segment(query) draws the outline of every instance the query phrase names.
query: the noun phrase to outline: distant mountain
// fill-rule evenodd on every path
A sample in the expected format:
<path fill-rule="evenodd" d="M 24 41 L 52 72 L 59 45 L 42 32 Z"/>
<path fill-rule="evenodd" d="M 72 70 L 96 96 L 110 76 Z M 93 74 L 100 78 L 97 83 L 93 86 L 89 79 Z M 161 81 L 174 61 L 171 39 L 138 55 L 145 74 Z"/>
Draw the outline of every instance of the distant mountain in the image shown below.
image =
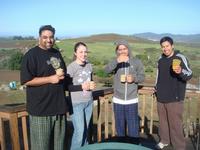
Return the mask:
<path fill-rule="evenodd" d="M 178 42 L 191 43 L 200 43 L 200 34 L 193 34 L 187 35 L 173 34 L 167 33 L 159 34 L 148 32 L 145 33 L 133 34 L 134 37 L 137 37 L 150 40 L 155 41 L 159 41 L 162 37 L 167 36 L 169 36 L 173 38 L 174 40 L 174 41 Z"/>
<path fill-rule="evenodd" d="M 138 42 L 152 42 L 152 41 L 138 37 L 127 35 L 123 35 L 112 33 L 106 33 L 104 34 L 100 34 L 92 35 L 84 37 L 74 38 L 72 38 L 78 40 L 76 41 L 92 42 L 112 42 L 123 39 L 124 40 L 125 40 L 131 43 Z"/>

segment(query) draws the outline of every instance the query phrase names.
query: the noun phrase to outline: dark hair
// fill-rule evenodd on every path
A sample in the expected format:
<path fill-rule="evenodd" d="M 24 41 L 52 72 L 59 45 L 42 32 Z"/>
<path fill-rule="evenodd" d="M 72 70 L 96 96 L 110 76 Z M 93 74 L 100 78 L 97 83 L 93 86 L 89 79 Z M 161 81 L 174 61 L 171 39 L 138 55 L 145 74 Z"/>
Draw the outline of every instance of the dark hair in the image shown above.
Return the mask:
<path fill-rule="evenodd" d="M 173 44 L 173 39 L 170 37 L 166 36 L 162 38 L 161 37 L 160 44 L 160 45 L 164 42 L 168 41 L 172 46 Z"/>
<path fill-rule="evenodd" d="M 44 25 L 40 27 L 39 31 L 39 35 L 41 35 L 42 31 L 47 30 L 51 31 L 51 33 L 52 31 L 54 36 L 55 32 L 55 28 L 54 28 L 50 25 Z"/>
<path fill-rule="evenodd" d="M 81 45 L 87 48 L 87 45 L 85 43 L 81 42 L 77 42 L 74 46 L 74 52 L 76 53 L 77 50 L 80 45 L 81 47 Z M 73 57 L 73 60 L 77 59 L 76 58 L 75 54 Z"/>
<path fill-rule="evenodd" d="M 87 45 L 85 43 L 81 42 L 77 42 L 74 46 L 74 51 L 75 53 L 80 45 L 81 45 L 86 47 L 87 49 Z"/>

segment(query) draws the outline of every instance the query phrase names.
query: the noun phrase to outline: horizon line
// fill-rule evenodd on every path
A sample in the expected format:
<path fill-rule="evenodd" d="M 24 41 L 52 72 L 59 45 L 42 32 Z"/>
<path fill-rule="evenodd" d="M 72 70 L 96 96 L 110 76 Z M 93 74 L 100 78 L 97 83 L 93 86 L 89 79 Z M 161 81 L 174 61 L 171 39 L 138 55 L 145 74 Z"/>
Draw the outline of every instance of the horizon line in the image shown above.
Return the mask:
<path fill-rule="evenodd" d="M 54 37 L 59 38 L 77 38 L 90 36 L 107 34 L 111 34 L 122 35 L 131 36 L 139 34 L 154 34 L 158 35 L 169 34 L 176 36 L 178 35 L 179 36 L 184 35 L 182 36 L 195 35 L 200 35 L 200 33 L 191 33 L 187 34 L 173 33 L 166 33 L 162 32 L 164 33 L 148 32 L 142 32 L 129 34 L 125 34 L 113 32 L 104 32 L 100 33 L 96 33 L 86 34 L 81 34 L 77 35 L 79 34 L 60 35 L 58 34 L 57 36 L 55 32 L 55 34 L 56 36 Z M 1 32 L 0 34 L 0 38 L 11 38 L 15 36 L 30 37 L 31 37 L 37 38 L 38 36 L 30 35 L 26 34 L 28 35 L 23 34 L 25 35 L 20 34 L 22 35 L 18 34 L 20 35 L 15 34 L 11 35 L 1 35 Z"/>

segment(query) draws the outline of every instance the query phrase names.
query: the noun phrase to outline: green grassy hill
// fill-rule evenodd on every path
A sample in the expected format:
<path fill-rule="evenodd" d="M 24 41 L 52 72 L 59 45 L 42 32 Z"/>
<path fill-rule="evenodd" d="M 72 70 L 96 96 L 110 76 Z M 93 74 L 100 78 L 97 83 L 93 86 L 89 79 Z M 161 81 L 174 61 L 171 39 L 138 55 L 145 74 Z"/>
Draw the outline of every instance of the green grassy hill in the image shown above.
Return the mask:
<path fill-rule="evenodd" d="M 73 47 L 76 42 L 81 41 L 85 42 L 88 46 L 90 52 L 89 55 L 89 59 L 95 66 L 95 68 L 99 68 L 99 69 L 103 68 L 106 63 L 112 58 L 115 57 L 115 44 L 114 46 L 115 41 L 116 41 L 120 39 L 124 39 L 128 41 L 132 50 L 133 55 L 140 58 L 143 62 L 145 66 L 146 72 L 147 75 L 154 78 L 155 74 L 156 62 L 160 55 L 161 51 L 160 47 L 159 42 L 152 41 L 134 37 L 133 36 L 129 36 L 114 34 L 101 34 L 99 35 L 95 35 L 86 37 L 70 39 L 61 40 L 57 45 L 62 49 L 62 53 L 67 63 L 71 62 L 73 55 Z M 194 72 L 194 77 L 197 79 L 200 75 L 200 70 L 199 72 L 200 65 L 199 61 L 200 57 L 200 53 L 199 51 L 200 47 L 195 44 L 187 43 L 176 43 L 175 41 L 175 49 L 179 50 L 188 57 L 189 60 L 192 68 Z"/>
<path fill-rule="evenodd" d="M 144 39 L 132 36 L 121 35 L 117 34 L 100 34 L 98 35 L 94 35 L 90 36 L 71 39 L 63 39 L 55 44 L 62 50 L 61 52 L 67 64 L 71 63 L 73 56 L 73 47 L 76 42 L 80 41 L 85 42 L 88 46 L 90 52 L 89 55 L 89 60 L 94 64 L 95 72 L 102 74 L 103 67 L 111 60 L 111 58 L 115 57 L 115 47 L 114 42 L 120 39 L 123 39 L 128 41 L 132 50 L 133 55 L 140 58 L 144 64 L 147 77 L 155 78 L 155 74 L 156 62 L 160 55 L 161 51 L 160 46 L 158 40 L 157 42 Z M 198 79 L 200 75 L 200 61 L 199 63 L 200 55 L 200 46 L 193 43 L 177 43 L 175 40 L 175 49 L 179 50 L 188 57 L 189 60 L 194 73 L 194 79 Z M 7 57 L 12 53 L 13 49 L 19 49 L 24 52 L 29 48 L 34 46 L 38 42 L 36 41 L 20 40 L 16 41 L 10 40 L 6 41 L 4 40 L 0 40 L 0 59 L 3 59 L 4 56 Z M 10 50 L 9 52 L 6 50 Z"/>

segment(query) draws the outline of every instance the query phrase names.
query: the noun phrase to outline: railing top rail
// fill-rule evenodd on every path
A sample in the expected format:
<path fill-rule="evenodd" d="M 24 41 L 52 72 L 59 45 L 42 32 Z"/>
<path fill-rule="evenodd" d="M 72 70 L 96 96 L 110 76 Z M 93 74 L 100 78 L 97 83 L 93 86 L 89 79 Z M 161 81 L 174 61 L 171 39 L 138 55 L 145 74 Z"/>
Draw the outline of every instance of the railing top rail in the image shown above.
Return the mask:
<path fill-rule="evenodd" d="M 24 103 L 17 103 L 15 104 L 10 104 L 0 105 L 0 112 L 14 113 L 19 112 L 26 111 L 26 104 Z"/>
<path fill-rule="evenodd" d="M 24 111 L 26 110 L 26 104 L 24 103 L 18 103 L 14 104 L 10 104 L 0 105 L 0 112 L 8 112 L 12 113 Z M 111 87 L 104 87 L 97 89 L 93 91 L 93 95 L 95 101 L 97 99 L 101 96 L 103 96 L 108 95 L 113 93 L 113 88 Z M 150 84 L 140 84 L 139 87 L 139 92 L 140 94 L 151 93 L 151 94 L 153 93 L 154 85 Z M 199 94 L 200 96 L 200 91 L 197 89 L 187 89 L 186 94 L 187 95 L 195 94 Z"/>
<path fill-rule="evenodd" d="M 142 88 L 154 88 L 155 86 L 155 84 L 139 84 L 139 89 Z M 200 91 L 200 89 L 198 88 L 186 88 L 186 92 L 195 92 L 199 93 Z"/>

